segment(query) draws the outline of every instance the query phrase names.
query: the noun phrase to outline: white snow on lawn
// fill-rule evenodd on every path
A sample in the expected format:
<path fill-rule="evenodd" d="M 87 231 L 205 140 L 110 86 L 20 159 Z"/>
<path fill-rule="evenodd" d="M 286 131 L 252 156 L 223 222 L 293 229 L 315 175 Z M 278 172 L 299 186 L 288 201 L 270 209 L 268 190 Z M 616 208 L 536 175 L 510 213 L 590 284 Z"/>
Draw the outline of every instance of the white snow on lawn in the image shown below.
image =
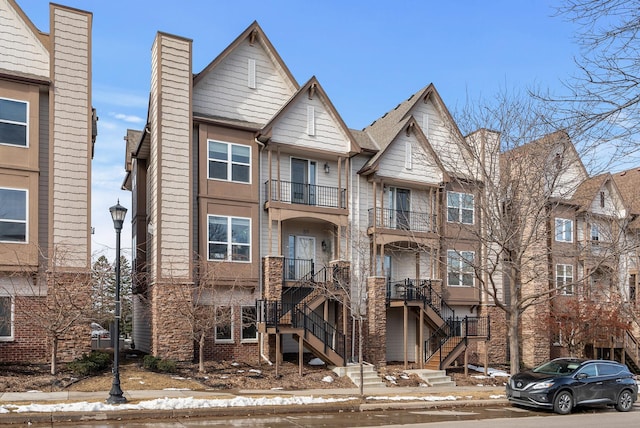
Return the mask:
<path fill-rule="evenodd" d="M 229 399 L 196 399 L 191 397 L 183 398 L 165 398 L 143 401 L 137 404 L 127 404 L 113 405 L 102 402 L 86 402 L 51 404 L 39 404 L 17 405 L 9 404 L 0 406 L 0 413 L 13 412 L 17 413 L 36 412 L 90 412 L 124 410 L 166 410 L 212 408 L 267 406 L 301 405 L 312 404 L 343 402 L 356 399 L 355 397 L 337 398 L 327 398 L 308 396 L 300 396 L 298 397 L 264 397 L 260 398 L 240 397 Z"/>
<path fill-rule="evenodd" d="M 480 375 L 472 375 L 472 377 L 482 379 L 480 378 L 495 377 L 509 377 L 510 375 L 504 371 L 491 368 L 487 369 L 488 376 Z M 484 369 L 485 368 L 472 365 L 468 365 L 468 368 L 475 371 L 479 372 L 484 373 Z"/>
<path fill-rule="evenodd" d="M 366 398 L 369 400 L 377 400 L 400 401 L 456 401 L 457 397 L 449 395 L 450 396 L 372 396 Z"/>

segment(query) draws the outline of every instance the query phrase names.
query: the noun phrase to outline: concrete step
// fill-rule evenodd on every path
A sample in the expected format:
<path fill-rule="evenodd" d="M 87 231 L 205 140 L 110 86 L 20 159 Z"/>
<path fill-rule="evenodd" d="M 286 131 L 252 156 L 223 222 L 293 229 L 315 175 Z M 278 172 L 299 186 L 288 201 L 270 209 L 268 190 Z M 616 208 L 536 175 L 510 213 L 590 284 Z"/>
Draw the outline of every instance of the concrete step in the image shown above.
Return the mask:
<path fill-rule="evenodd" d="M 374 366 L 370 364 L 364 363 L 363 368 L 362 385 L 365 387 L 386 387 L 386 385 L 379 376 Z M 360 368 L 358 364 L 351 364 L 345 367 L 336 367 L 332 370 L 340 377 L 347 376 L 355 385 L 359 387 L 361 383 L 360 372 Z"/>
<path fill-rule="evenodd" d="M 442 386 L 455 386 L 455 382 L 451 380 L 451 377 L 446 375 L 446 370 L 416 369 L 414 370 L 405 370 L 406 373 L 410 374 L 414 374 L 420 377 L 428 385 L 433 387 Z"/>

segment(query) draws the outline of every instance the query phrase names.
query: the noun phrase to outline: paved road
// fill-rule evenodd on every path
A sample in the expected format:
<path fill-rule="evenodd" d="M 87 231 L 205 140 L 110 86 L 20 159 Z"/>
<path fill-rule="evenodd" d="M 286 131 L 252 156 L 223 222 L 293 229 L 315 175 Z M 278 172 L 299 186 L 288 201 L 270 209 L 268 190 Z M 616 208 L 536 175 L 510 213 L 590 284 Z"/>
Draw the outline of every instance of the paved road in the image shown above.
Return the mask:
<path fill-rule="evenodd" d="M 210 426 L 215 427 L 233 427 L 282 428 L 305 427 L 313 428 L 326 427 L 340 428 L 345 427 L 371 427 L 386 428 L 402 426 L 404 428 L 466 428 L 511 428 L 515 426 L 519 428 L 564 428 L 568 427 L 595 428 L 635 427 L 640 426 L 640 409 L 629 413 L 621 413 L 605 408 L 579 410 L 572 415 L 560 416 L 547 412 L 539 412 L 506 406 L 479 408 L 460 408 L 413 410 L 394 410 L 320 414 L 272 415 L 250 417 L 233 417 L 198 419 L 183 419 L 179 421 L 138 421 L 99 423 L 72 426 L 91 428 L 99 427 L 110 428 L 136 427 L 173 428 Z"/>

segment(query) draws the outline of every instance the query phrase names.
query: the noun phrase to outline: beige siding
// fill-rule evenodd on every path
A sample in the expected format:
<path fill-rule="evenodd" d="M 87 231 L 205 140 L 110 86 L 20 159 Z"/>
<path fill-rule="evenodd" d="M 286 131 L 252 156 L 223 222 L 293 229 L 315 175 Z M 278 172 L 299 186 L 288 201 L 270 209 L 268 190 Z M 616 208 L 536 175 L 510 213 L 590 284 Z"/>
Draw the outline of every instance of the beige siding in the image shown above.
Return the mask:
<path fill-rule="evenodd" d="M 191 213 L 190 190 L 191 186 L 190 167 L 191 116 L 190 111 L 191 65 L 191 45 L 189 41 L 173 38 L 169 36 L 160 36 L 161 47 L 159 93 L 158 101 L 161 108 L 158 148 L 160 155 L 160 172 L 157 202 L 161 204 L 160 214 L 157 231 L 160 237 L 162 276 L 174 278 L 190 277 L 191 243 Z"/>
<path fill-rule="evenodd" d="M 380 161 L 379 175 L 381 176 L 427 184 L 437 184 L 443 182 L 443 174 L 430 153 L 426 151 L 423 145 L 417 142 L 414 135 L 407 136 L 403 131 L 391 144 L 383 155 Z M 405 167 L 405 162 L 406 144 L 411 144 L 412 149 L 412 166 L 410 170 Z"/>
<path fill-rule="evenodd" d="M 240 46 L 221 61 L 219 65 L 202 78 L 194 88 L 193 101 L 194 112 L 240 120 L 253 123 L 264 124 L 272 117 L 293 94 L 295 90 L 284 74 L 283 75 L 260 43 L 255 43 L 252 47 L 246 39 Z M 248 59 L 255 59 L 256 65 L 256 89 L 249 88 L 248 81 Z"/>
<path fill-rule="evenodd" d="M 318 96 L 310 100 L 306 96 L 299 98 L 295 105 L 289 107 L 285 114 L 274 125 L 272 139 L 280 143 L 293 145 L 297 147 L 305 147 L 322 150 L 344 153 L 349 151 L 349 140 L 339 125 Z M 307 131 L 307 106 L 312 106 L 314 110 L 315 124 L 315 135 L 309 135 Z"/>
<path fill-rule="evenodd" d="M 90 146 L 91 142 L 90 67 L 90 38 L 91 16 L 66 9 L 53 8 L 53 62 L 54 86 L 52 128 L 52 187 L 51 185 L 53 242 L 66 265 L 76 267 L 88 267 L 90 258 L 89 243 L 90 203 Z"/>
<path fill-rule="evenodd" d="M 402 309 L 388 310 L 386 342 L 387 361 L 404 361 L 404 322 Z M 410 313 L 408 319 L 408 327 L 407 338 L 408 336 L 407 352 L 409 361 L 415 361 L 416 353 L 415 336 L 416 338 L 416 320 L 414 315 Z"/>
<path fill-rule="evenodd" d="M 7 0 L 0 0 L 0 46 L 2 46 L 3 52 L 0 56 L 0 69 L 3 69 L 48 78 L 50 71 L 49 55 L 46 49 L 26 23 L 22 20 L 17 11 L 12 8 Z M 46 7 L 45 3 L 41 3 L 40 7 Z"/>
<path fill-rule="evenodd" d="M 48 248 L 48 244 L 49 238 L 48 234 L 49 216 L 49 191 L 50 181 L 49 156 L 49 100 L 48 93 L 43 93 L 40 99 L 39 126 L 39 172 L 38 201 L 39 212 L 38 213 L 38 245 L 42 248 Z"/>
<path fill-rule="evenodd" d="M 135 293 L 132 298 L 133 300 L 133 342 L 135 345 L 136 350 L 149 353 L 151 352 L 151 319 L 149 306 L 147 300 Z"/>
<path fill-rule="evenodd" d="M 154 42 L 152 50 L 151 72 L 151 87 L 149 109 L 150 131 L 150 153 L 149 157 L 147 178 L 148 220 L 148 226 L 147 237 L 148 241 L 147 250 L 147 259 L 150 278 L 157 279 L 157 256 L 158 236 L 155 230 L 158 223 L 158 161 L 158 96 L 158 78 L 159 80 L 158 59 L 159 40 L 157 37 Z"/>
<path fill-rule="evenodd" d="M 451 124 L 447 118 L 443 117 L 440 111 L 436 107 L 430 99 L 425 103 L 421 102 L 417 103 L 410 112 L 416 119 L 417 123 L 420 125 L 437 155 L 440 159 L 447 171 L 455 171 L 460 168 L 462 157 L 460 147 L 454 143 L 455 139 L 453 136 L 454 124 Z M 428 130 L 424 129 L 425 123 L 424 116 L 428 116 Z"/>

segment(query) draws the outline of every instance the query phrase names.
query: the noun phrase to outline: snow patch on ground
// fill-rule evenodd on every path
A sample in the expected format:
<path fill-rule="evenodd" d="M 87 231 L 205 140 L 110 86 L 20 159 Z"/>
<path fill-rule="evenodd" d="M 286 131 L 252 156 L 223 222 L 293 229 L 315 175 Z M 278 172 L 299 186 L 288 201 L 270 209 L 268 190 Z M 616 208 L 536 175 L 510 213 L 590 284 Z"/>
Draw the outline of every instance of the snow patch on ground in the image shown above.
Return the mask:
<path fill-rule="evenodd" d="M 491 377 L 493 378 L 498 377 L 509 377 L 510 375 L 504 371 L 491 368 L 488 368 L 487 371 L 488 375 L 487 376 L 483 375 L 472 375 L 472 377 L 479 379 L 481 379 Z M 484 368 L 482 367 L 472 365 L 468 365 L 468 368 L 475 371 L 482 373 L 484 373 Z"/>
<path fill-rule="evenodd" d="M 457 397 L 450 395 L 448 396 L 387 396 L 372 396 L 365 398 L 368 400 L 377 400 L 400 401 L 456 401 Z"/>

